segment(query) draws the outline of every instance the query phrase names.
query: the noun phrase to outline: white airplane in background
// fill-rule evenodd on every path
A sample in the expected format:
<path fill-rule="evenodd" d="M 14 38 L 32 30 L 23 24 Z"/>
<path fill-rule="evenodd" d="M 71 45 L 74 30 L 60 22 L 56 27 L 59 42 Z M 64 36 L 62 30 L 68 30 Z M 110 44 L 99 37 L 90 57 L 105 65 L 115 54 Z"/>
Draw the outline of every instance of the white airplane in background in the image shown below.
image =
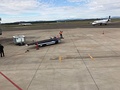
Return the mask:
<path fill-rule="evenodd" d="M 92 23 L 93 27 L 95 25 L 107 25 L 110 20 L 111 20 L 111 16 L 110 15 L 108 19 L 97 20 L 93 22 Z"/>
<path fill-rule="evenodd" d="M 19 25 L 26 26 L 33 25 L 30 23 L 19 23 Z"/>

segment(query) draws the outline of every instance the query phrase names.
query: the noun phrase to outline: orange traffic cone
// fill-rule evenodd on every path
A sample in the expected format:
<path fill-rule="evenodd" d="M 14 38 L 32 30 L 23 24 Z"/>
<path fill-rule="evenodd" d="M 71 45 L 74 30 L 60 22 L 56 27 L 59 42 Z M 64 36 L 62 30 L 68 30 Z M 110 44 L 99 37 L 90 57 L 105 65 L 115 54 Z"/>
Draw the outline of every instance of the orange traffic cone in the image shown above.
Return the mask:
<path fill-rule="evenodd" d="M 104 30 L 103 33 L 101 34 L 104 34 Z"/>

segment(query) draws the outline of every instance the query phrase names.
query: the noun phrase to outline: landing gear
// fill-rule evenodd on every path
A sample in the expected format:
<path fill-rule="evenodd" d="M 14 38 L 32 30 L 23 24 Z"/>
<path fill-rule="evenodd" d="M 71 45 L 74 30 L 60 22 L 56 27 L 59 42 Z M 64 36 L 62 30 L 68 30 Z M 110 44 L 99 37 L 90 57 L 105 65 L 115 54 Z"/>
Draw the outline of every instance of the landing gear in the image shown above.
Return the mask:
<path fill-rule="evenodd" d="M 102 24 L 103 23 L 100 23 L 100 27 Z"/>

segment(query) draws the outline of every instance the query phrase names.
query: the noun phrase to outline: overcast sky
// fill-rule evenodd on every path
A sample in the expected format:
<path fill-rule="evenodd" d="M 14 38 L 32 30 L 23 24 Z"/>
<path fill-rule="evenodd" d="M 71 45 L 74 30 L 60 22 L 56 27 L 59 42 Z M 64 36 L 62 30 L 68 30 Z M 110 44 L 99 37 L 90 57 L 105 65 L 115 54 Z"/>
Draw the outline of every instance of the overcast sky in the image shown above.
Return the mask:
<path fill-rule="evenodd" d="M 83 18 L 93 18 L 108 17 L 109 15 L 114 16 L 120 16 L 120 0 L 0 0 L 0 17 L 2 18 L 2 22 L 4 23 L 8 22 L 23 21 L 28 21 L 45 20 L 56 20 L 60 19 Z"/>

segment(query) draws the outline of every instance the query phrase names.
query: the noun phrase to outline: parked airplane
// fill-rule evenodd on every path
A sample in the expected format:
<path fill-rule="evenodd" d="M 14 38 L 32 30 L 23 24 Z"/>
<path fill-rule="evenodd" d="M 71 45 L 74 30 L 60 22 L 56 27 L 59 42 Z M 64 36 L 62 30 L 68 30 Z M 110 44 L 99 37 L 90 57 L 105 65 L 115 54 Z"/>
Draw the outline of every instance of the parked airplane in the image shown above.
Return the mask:
<path fill-rule="evenodd" d="M 19 25 L 26 26 L 33 25 L 30 23 L 19 23 Z"/>
<path fill-rule="evenodd" d="M 95 25 L 107 25 L 108 23 L 111 19 L 110 15 L 108 19 L 97 20 L 93 22 L 92 23 L 93 27 Z"/>

